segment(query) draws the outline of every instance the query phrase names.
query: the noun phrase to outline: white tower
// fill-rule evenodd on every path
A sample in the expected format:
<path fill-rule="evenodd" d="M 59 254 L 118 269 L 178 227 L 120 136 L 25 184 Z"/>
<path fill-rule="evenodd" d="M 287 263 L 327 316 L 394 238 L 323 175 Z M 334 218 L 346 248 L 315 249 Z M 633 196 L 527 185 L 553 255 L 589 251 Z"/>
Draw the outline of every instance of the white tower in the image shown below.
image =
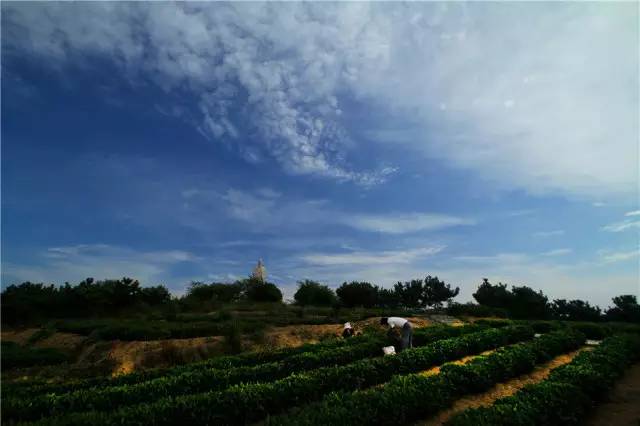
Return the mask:
<path fill-rule="evenodd" d="M 266 282 L 267 273 L 261 258 L 259 260 L 257 266 L 254 268 L 251 277 L 263 283 Z"/>

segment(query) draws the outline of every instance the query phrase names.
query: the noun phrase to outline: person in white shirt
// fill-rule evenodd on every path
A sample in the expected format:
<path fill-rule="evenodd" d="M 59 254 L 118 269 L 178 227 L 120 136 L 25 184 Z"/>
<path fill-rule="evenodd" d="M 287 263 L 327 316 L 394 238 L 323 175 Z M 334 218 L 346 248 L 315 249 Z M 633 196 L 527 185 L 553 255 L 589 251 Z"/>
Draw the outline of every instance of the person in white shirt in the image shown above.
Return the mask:
<path fill-rule="evenodd" d="M 351 337 L 354 335 L 354 331 L 350 323 L 351 322 L 348 322 L 344 324 L 342 336 L 345 338 Z"/>
<path fill-rule="evenodd" d="M 403 318 L 397 317 L 382 317 L 379 324 L 389 326 L 390 329 L 397 328 L 401 330 L 401 350 L 413 347 L 412 338 L 413 331 L 411 323 L 407 320 Z"/>

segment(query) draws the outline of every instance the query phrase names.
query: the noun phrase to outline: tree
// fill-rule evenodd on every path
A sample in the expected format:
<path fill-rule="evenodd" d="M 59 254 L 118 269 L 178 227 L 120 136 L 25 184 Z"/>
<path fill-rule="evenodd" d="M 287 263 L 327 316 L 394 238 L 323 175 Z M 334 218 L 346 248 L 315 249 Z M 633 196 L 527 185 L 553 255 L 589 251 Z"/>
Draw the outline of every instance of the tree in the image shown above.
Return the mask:
<path fill-rule="evenodd" d="M 159 286 L 141 288 L 140 295 L 141 301 L 149 305 L 159 305 L 164 304 L 170 301 L 171 297 L 170 293 L 166 287 L 162 285 L 157 285 Z"/>
<path fill-rule="evenodd" d="M 346 307 L 354 307 L 359 306 L 368 308 L 377 305 L 378 288 L 367 282 L 357 282 L 356 281 L 349 283 L 344 283 L 335 291 L 342 304 Z"/>
<path fill-rule="evenodd" d="M 429 306 L 441 307 L 443 302 L 447 301 L 457 296 L 460 290 L 458 286 L 452 290 L 450 285 L 440 280 L 436 277 L 427 276 L 424 281 L 423 292 L 423 304 Z"/>
<path fill-rule="evenodd" d="M 550 311 L 548 303 L 548 298 L 540 291 L 536 292 L 532 289 L 526 286 L 516 287 L 518 286 L 513 286 L 511 292 L 512 296 L 511 301 L 511 305 L 508 307 L 510 315 L 514 318 L 539 319 L 544 319 L 550 317 Z"/>
<path fill-rule="evenodd" d="M 196 302 L 215 302 L 228 303 L 236 301 L 240 299 L 244 290 L 243 286 L 238 283 L 229 284 L 223 283 L 213 283 L 207 284 L 200 282 L 192 282 L 187 290 L 186 299 Z"/>
<path fill-rule="evenodd" d="M 423 280 L 419 279 L 415 279 L 408 282 L 399 282 L 394 285 L 394 290 L 402 306 L 409 308 L 418 308 L 424 306 L 424 297 Z"/>
<path fill-rule="evenodd" d="M 311 280 L 306 280 L 298 282 L 298 289 L 294 295 L 294 299 L 297 304 L 304 306 L 310 305 L 315 306 L 334 306 L 337 302 L 337 298 L 333 290 L 327 286 Z"/>
<path fill-rule="evenodd" d="M 276 285 L 272 283 L 255 281 L 253 280 L 249 280 L 246 284 L 246 292 L 245 294 L 247 299 L 254 302 L 281 302 L 283 297 L 282 293 Z"/>
<path fill-rule="evenodd" d="M 479 304 L 491 307 L 508 309 L 511 304 L 512 295 L 508 290 L 506 284 L 500 283 L 496 285 L 492 285 L 487 278 L 483 278 L 483 283 L 479 286 L 477 291 L 472 295 Z"/>
<path fill-rule="evenodd" d="M 377 306 L 384 308 L 396 308 L 400 306 L 401 302 L 400 298 L 397 293 L 394 289 L 379 288 L 377 298 Z"/>
<path fill-rule="evenodd" d="M 617 321 L 636 322 L 640 322 L 640 306 L 638 303 L 635 295 L 623 295 L 612 298 L 615 307 L 610 307 L 606 312 L 606 316 L 608 320 Z"/>
<path fill-rule="evenodd" d="M 550 307 L 554 317 L 559 319 L 575 321 L 597 321 L 601 320 L 602 316 L 600 308 L 596 306 L 592 306 L 587 302 L 580 300 L 572 300 L 568 301 L 564 299 L 555 299 Z"/>

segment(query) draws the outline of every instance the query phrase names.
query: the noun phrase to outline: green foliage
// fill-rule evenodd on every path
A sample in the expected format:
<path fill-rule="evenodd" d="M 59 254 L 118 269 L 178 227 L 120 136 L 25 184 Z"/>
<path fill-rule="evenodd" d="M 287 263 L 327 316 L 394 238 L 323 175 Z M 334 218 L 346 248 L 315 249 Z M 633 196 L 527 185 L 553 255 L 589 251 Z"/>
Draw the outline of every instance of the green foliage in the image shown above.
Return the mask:
<path fill-rule="evenodd" d="M 282 293 L 275 284 L 266 282 L 264 283 L 250 283 L 247 287 L 246 295 L 248 300 L 259 302 L 281 302 L 283 297 Z"/>
<path fill-rule="evenodd" d="M 175 376 L 187 373 L 195 373 L 202 370 L 219 369 L 227 370 L 240 367 L 249 367 L 267 363 L 278 362 L 297 354 L 310 353 L 345 347 L 360 345 L 367 341 L 370 336 L 359 336 L 348 340 L 333 338 L 319 344 L 307 344 L 297 347 L 280 349 L 272 351 L 266 351 L 246 352 L 238 355 L 217 357 L 204 361 L 176 367 L 145 370 L 115 377 L 102 377 L 71 381 L 60 384 L 45 384 L 37 383 L 33 385 L 23 385 L 19 386 L 8 384 L 3 384 L 3 390 L 6 394 L 24 396 L 33 396 L 53 393 L 57 394 L 68 393 L 88 388 L 97 387 L 103 388 L 135 384 L 161 377 Z M 474 330 L 479 330 L 483 327 L 478 327 Z"/>
<path fill-rule="evenodd" d="M 576 425 L 583 424 L 583 419 L 594 402 L 602 400 L 615 381 L 621 376 L 628 365 L 640 359 L 640 337 L 636 335 L 619 335 L 605 339 L 594 351 L 585 351 L 576 356 L 571 362 L 553 370 L 547 379 L 539 383 L 527 386 L 512 396 L 500 399 L 491 406 L 466 410 L 453 417 L 446 425 L 452 426 L 493 426 L 508 425 L 527 426 L 561 424 L 566 425 Z"/>
<path fill-rule="evenodd" d="M 375 286 L 367 282 L 358 282 L 354 281 L 350 283 L 344 283 L 335 291 L 343 306 L 348 307 L 355 307 L 359 306 L 367 308 L 373 307 L 377 305 L 378 288 Z"/>
<path fill-rule="evenodd" d="M 33 323 L 46 318 L 75 317 L 86 317 L 119 313 L 141 305 L 161 306 L 169 302 L 169 292 L 165 287 L 161 286 L 147 288 L 141 288 L 138 281 L 128 278 L 116 280 L 95 281 L 90 277 L 75 286 L 71 286 L 68 282 L 63 286 L 46 285 L 27 282 L 17 285 L 11 285 L 4 290 L 1 297 L 2 309 L 2 323 L 8 324 Z"/>
<path fill-rule="evenodd" d="M 192 282 L 189 286 L 184 300 L 189 303 L 216 302 L 221 302 L 225 303 L 234 302 L 240 300 L 243 290 L 244 290 L 242 285 L 238 283 L 231 284 L 217 283 L 206 284 L 201 282 Z"/>
<path fill-rule="evenodd" d="M 143 419 L 146 424 L 173 424 L 177 423 L 200 424 L 240 424 L 258 420 L 270 413 L 276 413 L 299 404 L 317 399 L 331 391 L 348 390 L 371 386 L 388 380 L 394 375 L 420 371 L 438 363 L 532 337 L 532 331 L 524 327 L 507 327 L 500 329 L 492 329 L 434 342 L 423 347 L 405 351 L 397 356 L 365 359 L 341 366 L 324 367 L 293 375 L 267 383 L 240 384 L 221 391 L 194 393 L 193 383 L 174 384 L 182 396 L 160 398 L 154 402 L 129 406 L 106 412 L 93 412 L 73 414 L 51 419 L 50 424 L 129 424 Z M 37 410 L 49 410 L 65 396 L 53 397 L 45 395 L 46 404 L 27 400 L 21 406 L 3 401 L 3 416 L 11 418 L 37 418 L 42 412 Z M 106 404 L 104 408 L 112 408 L 115 404 L 106 402 L 102 397 L 88 400 L 81 394 L 75 396 L 78 406 L 68 401 L 54 409 L 66 413 L 97 404 Z M 142 383 L 141 388 L 125 389 L 120 397 L 123 403 L 131 403 L 131 398 L 149 398 L 148 384 Z M 329 354 L 321 353 L 310 356 L 304 353 L 297 356 L 297 365 L 307 368 L 320 360 L 324 362 L 331 358 Z M 283 365 L 263 365 L 257 367 L 256 372 L 265 372 L 271 368 L 269 375 L 281 370 Z M 197 382 L 215 383 L 210 376 Z M 245 381 L 266 380 L 255 377 Z M 164 392 L 165 387 L 158 387 L 159 391 Z"/>
<path fill-rule="evenodd" d="M 540 319 L 544 319 L 550 317 L 551 313 L 547 298 L 541 291 L 537 292 L 526 286 L 513 286 L 510 291 L 505 284 L 500 283 L 493 286 L 486 277 L 473 295 L 477 302 L 482 305 L 506 310 L 511 318 Z"/>
<path fill-rule="evenodd" d="M 598 321 L 602 319 L 602 314 L 600 308 L 596 306 L 592 306 L 587 302 L 580 300 L 572 300 L 568 301 L 564 299 L 555 299 L 550 307 L 554 317 L 558 319 L 574 321 Z"/>
<path fill-rule="evenodd" d="M 242 352 L 242 342 L 241 329 L 238 323 L 234 321 L 227 329 L 224 335 L 226 346 L 227 344 L 227 352 L 230 354 L 237 354 Z"/>
<path fill-rule="evenodd" d="M 424 281 L 423 294 L 423 303 L 428 306 L 440 307 L 445 302 L 455 297 L 459 294 L 459 288 L 451 289 L 451 286 L 440 280 L 436 277 L 427 276 Z"/>
<path fill-rule="evenodd" d="M 327 286 L 311 280 L 306 280 L 298 282 L 298 289 L 294 295 L 294 299 L 297 304 L 303 306 L 334 306 L 337 302 L 337 298 L 333 290 Z"/>
<path fill-rule="evenodd" d="M 469 303 L 462 304 L 458 303 L 451 303 L 447 308 L 447 314 L 454 316 L 488 317 L 495 317 L 506 318 L 508 314 L 506 310 L 502 308 L 497 308 L 479 304 Z"/>
<path fill-rule="evenodd" d="M 620 321 L 640 323 L 640 306 L 635 295 L 623 295 L 612 298 L 615 307 L 610 307 L 606 312 L 607 319 L 611 321 Z"/>
<path fill-rule="evenodd" d="M 481 305 L 496 308 L 506 309 L 508 310 L 511 304 L 512 295 L 505 284 L 500 283 L 496 285 L 492 285 L 486 278 L 483 278 L 483 282 L 473 294 L 474 299 Z"/>
<path fill-rule="evenodd" d="M 426 376 L 415 374 L 394 377 L 387 383 L 382 386 L 354 392 L 341 392 L 332 394 L 321 401 L 300 408 L 284 415 L 268 419 L 267 425 L 320 425 L 329 424 L 352 425 L 367 425 L 374 419 L 376 424 L 394 425 L 410 423 L 418 419 L 424 418 L 450 406 L 454 400 L 465 394 L 481 392 L 504 380 L 532 370 L 536 364 L 544 362 L 556 355 L 579 347 L 584 342 L 584 336 L 571 331 L 559 331 L 532 341 L 505 347 L 489 355 L 477 357 L 465 365 L 445 364 L 438 375 Z"/>
<path fill-rule="evenodd" d="M 68 357 L 65 353 L 53 348 L 35 348 L 23 347 L 13 342 L 7 342 L 3 341 L 1 344 L 1 362 L 3 370 L 8 369 L 22 367 L 29 367 L 39 365 L 48 365 L 59 364 L 68 361 Z"/>

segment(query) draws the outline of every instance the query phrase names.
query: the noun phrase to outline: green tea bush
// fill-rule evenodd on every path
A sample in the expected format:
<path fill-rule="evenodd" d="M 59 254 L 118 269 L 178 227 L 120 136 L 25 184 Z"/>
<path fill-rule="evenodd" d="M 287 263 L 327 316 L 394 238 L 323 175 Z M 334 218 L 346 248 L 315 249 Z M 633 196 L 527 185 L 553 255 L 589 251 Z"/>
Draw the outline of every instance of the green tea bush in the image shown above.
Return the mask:
<path fill-rule="evenodd" d="M 48 365 L 59 364 L 68 361 L 68 357 L 65 353 L 53 348 L 41 348 L 23 347 L 13 342 L 1 342 L 1 362 L 3 370 L 8 369 L 22 367 L 29 367 L 39 365 Z"/>
<path fill-rule="evenodd" d="M 390 382 L 380 387 L 349 393 L 345 392 L 335 393 L 317 403 L 305 406 L 284 415 L 268 419 L 267 425 L 322 425 L 329 424 L 352 425 L 367 425 L 374 419 L 376 424 L 393 425 L 408 423 L 434 414 L 448 407 L 459 397 L 466 394 L 485 391 L 496 383 L 532 370 L 536 364 L 545 362 L 554 356 L 578 348 L 584 341 L 584 335 L 570 330 L 561 330 L 532 341 L 505 347 L 489 355 L 477 357 L 465 365 L 445 364 L 438 375 L 426 376 L 414 374 L 393 377 Z"/>
<path fill-rule="evenodd" d="M 585 351 L 576 356 L 571 362 L 555 369 L 545 381 L 527 386 L 512 396 L 497 400 L 492 406 L 466 410 L 453 417 L 446 425 L 450 426 L 486 426 L 515 425 L 520 426 L 551 425 L 581 425 L 585 416 L 594 403 L 603 399 L 607 392 L 628 366 L 640 358 L 640 337 L 636 335 L 619 335 L 608 338 L 592 351 Z"/>
<path fill-rule="evenodd" d="M 198 393 L 188 395 L 162 398 L 150 403 L 133 405 L 113 411 L 78 413 L 45 420 L 42 424 L 131 424 L 141 420 L 146 424 L 241 424 L 262 419 L 267 415 L 283 411 L 291 407 L 318 399 L 329 392 L 349 390 L 367 387 L 387 381 L 395 375 L 420 371 L 443 362 L 507 344 L 532 338 L 533 332 L 530 328 L 517 326 L 482 331 L 454 338 L 436 341 L 423 347 L 405 351 L 395 356 L 360 360 L 344 366 L 319 368 L 267 383 L 240 384 L 223 391 Z M 17 410 L 12 408 L 9 418 L 38 418 L 43 412 L 34 415 L 34 404 L 28 403 Z M 81 407 L 67 405 L 57 413 L 66 413 Z M 130 398 L 138 398 L 142 390 L 138 389 L 129 393 Z M 188 394 L 190 389 L 183 389 L 181 394 Z M 82 406 L 91 408 L 92 404 Z"/>

